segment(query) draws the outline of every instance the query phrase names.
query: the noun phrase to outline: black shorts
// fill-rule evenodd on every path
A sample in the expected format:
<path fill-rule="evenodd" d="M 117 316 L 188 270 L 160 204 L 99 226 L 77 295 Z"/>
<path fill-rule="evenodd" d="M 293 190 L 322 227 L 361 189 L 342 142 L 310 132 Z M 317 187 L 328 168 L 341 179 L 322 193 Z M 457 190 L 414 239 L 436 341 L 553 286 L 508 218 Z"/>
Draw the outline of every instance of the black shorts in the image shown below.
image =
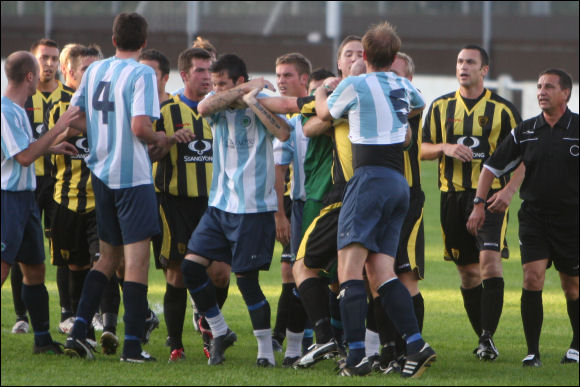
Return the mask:
<path fill-rule="evenodd" d="M 92 211 L 87 213 L 78 213 L 71 210 L 65 206 L 57 205 L 53 214 L 51 229 L 51 246 L 52 264 L 57 266 L 72 265 L 84 266 L 89 265 L 92 261 L 98 257 L 99 247 L 99 243 L 97 231 L 96 212 Z"/>
<path fill-rule="evenodd" d="M 291 251 L 291 245 L 289 242 L 287 245 L 283 246 L 283 248 L 280 261 L 283 262 L 291 263 L 294 261 L 294 257 Z M 292 211 L 292 200 L 291 200 L 289 195 L 285 195 L 284 198 L 284 207 L 285 213 L 288 219 L 290 220 L 291 219 Z"/>
<path fill-rule="evenodd" d="M 425 200 L 424 192 L 419 189 L 410 189 L 410 202 L 409 209 L 401 230 L 397 254 L 395 261 L 395 273 L 399 274 L 412 271 L 415 271 L 420 279 L 424 279 L 425 257 L 425 245 L 423 215 L 423 207 Z"/>
<path fill-rule="evenodd" d="M 312 269 L 321 269 L 326 270 L 331 263 L 337 258 L 337 242 L 338 220 L 342 203 L 338 202 L 324 207 L 313 221 L 305 232 L 299 247 L 297 255 L 297 259 L 304 259 L 305 266 Z"/>
<path fill-rule="evenodd" d="M 52 222 L 52 218 L 57 205 L 53 198 L 55 182 L 54 178 L 50 176 L 36 176 L 36 184 L 35 197 L 42 217 L 44 212 L 44 233 L 46 238 L 50 238 L 50 230 Z"/>
<path fill-rule="evenodd" d="M 152 241 L 155 263 L 157 269 L 167 268 L 169 260 L 173 260 L 182 261 L 186 253 L 188 241 L 199 222 L 208 205 L 208 197 L 182 197 L 170 195 L 166 193 L 157 193 L 157 197 L 159 205 L 160 222 L 162 233 L 152 238 Z"/>
<path fill-rule="evenodd" d="M 530 203 L 524 201 L 518 214 L 519 222 L 519 235 L 522 264 L 548 258 L 550 266 L 553 262 L 557 271 L 572 276 L 579 276 L 579 217 L 578 208 L 567 208 L 557 211 L 544 211 Z"/>
<path fill-rule="evenodd" d="M 444 260 L 452 260 L 459 266 L 467 265 L 479 262 L 479 253 L 482 249 L 501 252 L 501 258 L 508 258 L 507 242 L 506 238 L 508 218 L 508 210 L 504 213 L 492 213 L 485 210 L 485 221 L 476 238 L 468 232 L 466 224 L 471 213 L 475 196 L 475 190 L 457 192 L 441 192 L 440 216 L 444 242 Z M 492 196 L 497 191 L 491 190 L 488 197 Z"/>

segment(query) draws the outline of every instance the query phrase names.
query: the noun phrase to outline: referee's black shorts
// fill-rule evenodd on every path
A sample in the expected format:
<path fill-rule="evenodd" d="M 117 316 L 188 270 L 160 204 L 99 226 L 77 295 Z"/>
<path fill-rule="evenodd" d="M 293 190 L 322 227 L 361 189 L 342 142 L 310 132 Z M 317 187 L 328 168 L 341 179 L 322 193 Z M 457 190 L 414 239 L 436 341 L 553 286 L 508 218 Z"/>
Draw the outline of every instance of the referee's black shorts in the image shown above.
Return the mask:
<path fill-rule="evenodd" d="M 423 208 L 425 200 L 425 196 L 423 192 L 420 188 L 412 188 L 410 191 L 410 203 L 408 212 L 403 224 L 401 231 L 397 253 L 395 260 L 395 272 L 397 275 L 406 272 L 415 271 L 420 279 L 424 279 L 425 259 L 425 245 L 423 215 Z"/>
<path fill-rule="evenodd" d="M 524 201 L 518 213 L 519 223 L 519 235 L 522 264 L 544 259 L 549 259 L 548 268 L 553 262 L 557 271 L 572 276 L 579 276 L 579 216 L 578 207 L 572 208 L 568 207 L 552 211 L 543 210 L 531 203 Z"/>
<path fill-rule="evenodd" d="M 500 251 L 502 259 L 509 257 L 506 238 L 508 219 L 508 211 L 501 213 L 491 213 L 486 208 L 484 226 L 479 230 L 476 238 L 468 232 L 466 225 L 473 208 L 473 201 L 476 191 L 472 190 L 454 192 L 441 192 L 440 216 L 444 242 L 444 260 L 451 260 L 460 266 L 479 263 L 479 252 L 483 250 Z M 492 196 L 497 191 L 491 190 L 488 197 Z"/>
<path fill-rule="evenodd" d="M 169 260 L 177 260 L 179 263 L 185 256 L 189 239 L 197 226 L 203 214 L 208 206 L 208 197 L 185 197 L 175 196 L 162 192 L 158 192 L 157 197 L 159 205 L 159 214 L 162 233 L 152 238 L 152 242 L 156 269 L 168 268 Z"/>
<path fill-rule="evenodd" d="M 97 230 L 96 212 L 94 210 L 87 213 L 77 213 L 60 204 L 56 204 L 51 222 L 51 234 L 50 232 L 51 246 L 52 264 L 57 266 L 72 265 L 84 266 L 89 265 L 98 258 L 99 246 L 99 240 Z"/>

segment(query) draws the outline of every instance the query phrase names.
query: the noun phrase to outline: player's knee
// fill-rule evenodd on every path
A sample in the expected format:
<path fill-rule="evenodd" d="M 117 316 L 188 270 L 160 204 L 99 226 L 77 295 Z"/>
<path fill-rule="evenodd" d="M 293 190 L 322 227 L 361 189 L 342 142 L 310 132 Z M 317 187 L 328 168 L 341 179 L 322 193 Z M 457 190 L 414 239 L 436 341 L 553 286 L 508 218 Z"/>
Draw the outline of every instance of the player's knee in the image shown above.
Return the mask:
<path fill-rule="evenodd" d="M 470 264 L 472 265 L 459 266 L 457 267 L 461 280 L 461 286 L 465 289 L 470 289 L 475 287 L 481 284 L 482 280 L 480 270 L 478 264 Z"/>
<path fill-rule="evenodd" d="M 207 273 L 215 287 L 220 288 L 225 288 L 229 286 L 230 278 L 230 269 L 229 265 L 225 264 L 219 264 L 215 262 L 207 268 Z"/>
<path fill-rule="evenodd" d="M 183 279 L 185 286 L 189 289 L 193 289 L 197 288 L 205 283 L 208 279 L 206 272 L 206 268 L 202 265 L 196 262 L 184 259 L 181 266 L 181 270 L 183 275 Z"/>
<path fill-rule="evenodd" d="M 545 275 L 545 271 L 541 271 L 528 269 L 524 269 L 524 273 L 523 284 L 524 289 L 534 291 L 538 291 L 543 289 Z"/>

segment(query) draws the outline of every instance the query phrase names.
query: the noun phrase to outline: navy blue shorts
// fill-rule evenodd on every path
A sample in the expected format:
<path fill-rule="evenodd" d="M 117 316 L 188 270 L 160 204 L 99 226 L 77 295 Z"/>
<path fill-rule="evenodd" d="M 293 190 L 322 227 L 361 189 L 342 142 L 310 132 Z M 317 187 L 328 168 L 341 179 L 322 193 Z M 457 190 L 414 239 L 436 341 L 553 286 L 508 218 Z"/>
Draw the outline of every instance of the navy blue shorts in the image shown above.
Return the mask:
<path fill-rule="evenodd" d="M 291 225 L 291 251 L 295 259 L 301 241 L 302 229 L 301 231 L 302 223 L 302 217 L 305 201 L 299 200 L 293 200 L 292 204 Z"/>
<path fill-rule="evenodd" d="M 375 166 L 364 166 L 356 169 L 352 178 L 347 185 L 339 218 L 337 241 L 337 246 L 339 250 L 353 243 L 360 243 L 371 252 L 386 254 L 392 257 L 396 256 L 401 228 L 407 214 L 409 203 L 409 188 L 405 177 L 400 173 L 387 167 Z"/>
<path fill-rule="evenodd" d="M 30 265 L 43 263 L 45 258 L 43 234 L 40 217 L 40 213 L 33 191 L 21 191 L 17 192 L 1 190 L 1 260 L 13 266 L 16 261 Z"/>
<path fill-rule="evenodd" d="M 276 230 L 274 212 L 243 214 L 235 214 L 226 212 L 213 207 L 208 207 L 191 237 L 188 244 L 188 251 L 212 261 L 218 261 L 228 263 L 231 267 L 232 272 L 237 273 L 259 270 L 268 270 L 271 263 L 274 247 Z"/>
<path fill-rule="evenodd" d="M 92 173 L 92 182 L 95 195 L 97 224 L 99 239 L 114 246 L 125 245 L 145 240 L 160 233 L 159 216 L 155 192 L 153 184 L 121 189 L 110 189 Z"/>

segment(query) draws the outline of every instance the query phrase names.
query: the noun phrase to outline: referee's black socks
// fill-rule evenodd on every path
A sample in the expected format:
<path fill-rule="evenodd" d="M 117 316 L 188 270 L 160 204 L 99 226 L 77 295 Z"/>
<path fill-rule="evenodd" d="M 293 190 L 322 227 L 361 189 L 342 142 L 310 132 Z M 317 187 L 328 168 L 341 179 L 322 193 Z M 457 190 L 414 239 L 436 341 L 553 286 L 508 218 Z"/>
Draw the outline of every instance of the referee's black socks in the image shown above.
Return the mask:
<path fill-rule="evenodd" d="M 579 341 L 578 337 L 579 321 L 579 299 L 574 300 L 567 300 L 567 307 L 568 313 L 572 327 L 573 331 L 573 338 L 569 348 L 579 350 Z"/>
<path fill-rule="evenodd" d="M 164 298 L 164 316 L 170 343 L 171 350 L 183 348 L 182 339 L 184 322 L 187 306 L 187 290 L 184 288 L 177 288 L 168 283 L 167 282 Z"/>
<path fill-rule="evenodd" d="M 528 349 L 528 354 L 536 354 L 539 358 L 539 343 L 543 319 L 542 290 L 534 291 L 522 289 L 521 304 L 521 313 L 524 331 Z"/>
<path fill-rule="evenodd" d="M 502 277 L 495 277 L 483 280 L 482 301 L 482 322 L 481 320 L 482 335 L 485 332 L 491 336 L 495 333 L 502 313 L 504 297 L 504 281 Z"/>
<path fill-rule="evenodd" d="M 482 331 L 481 322 L 482 298 L 483 287 L 482 284 L 470 289 L 460 288 L 462 295 L 465 309 L 467 313 L 470 322 L 474 330 L 478 337 L 480 336 Z"/>

